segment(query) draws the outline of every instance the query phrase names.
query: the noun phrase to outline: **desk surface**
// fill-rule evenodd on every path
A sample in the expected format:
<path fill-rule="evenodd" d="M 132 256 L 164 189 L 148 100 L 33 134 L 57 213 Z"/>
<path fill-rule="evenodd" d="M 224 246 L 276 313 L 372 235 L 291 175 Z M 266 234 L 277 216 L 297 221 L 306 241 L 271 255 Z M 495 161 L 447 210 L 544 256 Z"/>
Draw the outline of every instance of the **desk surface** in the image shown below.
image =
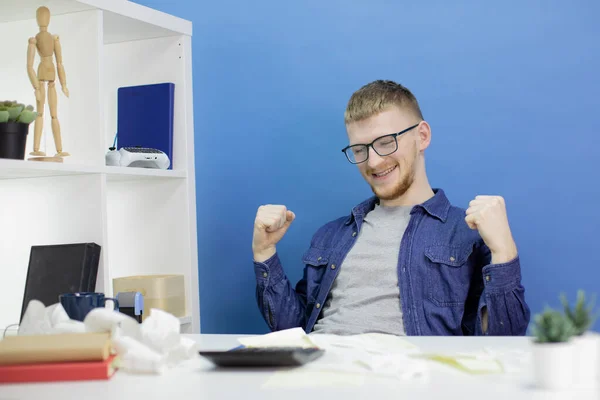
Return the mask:
<path fill-rule="evenodd" d="M 293 380 L 293 385 L 281 386 L 284 380 L 277 380 L 279 386 L 271 385 L 275 371 L 218 370 L 208 361 L 201 358 L 185 362 L 161 375 L 134 375 L 118 371 L 109 381 L 68 382 L 0 385 L 0 399 L 65 399 L 79 397 L 89 400 L 136 399 L 255 399 L 307 400 L 314 399 L 412 399 L 448 399 L 475 398 L 511 400 L 528 399 L 600 399 L 600 391 L 589 392 L 551 393 L 533 388 L 532 371 L 527 370 L 516 374 L 474 376 L 431 361 L 427 379 L 402 381 L 388 378 L 367 376 L 361 381 L 345 379 L 336 383 L 327 375 L 320 374 L 321 378 L 300 373 Z M 406 338 L 424 351 L 443 352 L 473 352 L 488 348 L 498 351 L 529 350 L 529 339 L 524 337 L 410 337 Z M 236 340 L 240 335 L 187 335 L 199 343 L 201 350 L 229 349 L 239 344 Z"/>

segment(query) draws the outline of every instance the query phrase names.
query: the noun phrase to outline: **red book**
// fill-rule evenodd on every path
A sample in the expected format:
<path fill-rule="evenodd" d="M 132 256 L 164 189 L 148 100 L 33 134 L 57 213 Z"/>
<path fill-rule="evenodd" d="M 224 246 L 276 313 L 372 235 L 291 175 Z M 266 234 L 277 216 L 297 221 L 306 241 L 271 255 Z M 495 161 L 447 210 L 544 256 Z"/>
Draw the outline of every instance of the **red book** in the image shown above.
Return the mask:
<path fill-rule="evenodd" d="M 0 365 L 0 383 L 20 383 L 43 382 L 70 381 L 93 380 L 109 380 L 117 369 L 116 363 L 117 359 L 116 355 L 112 355 L 105 360 L 97 361 L 63 362 L 41 363 L 6 365 Z"/>

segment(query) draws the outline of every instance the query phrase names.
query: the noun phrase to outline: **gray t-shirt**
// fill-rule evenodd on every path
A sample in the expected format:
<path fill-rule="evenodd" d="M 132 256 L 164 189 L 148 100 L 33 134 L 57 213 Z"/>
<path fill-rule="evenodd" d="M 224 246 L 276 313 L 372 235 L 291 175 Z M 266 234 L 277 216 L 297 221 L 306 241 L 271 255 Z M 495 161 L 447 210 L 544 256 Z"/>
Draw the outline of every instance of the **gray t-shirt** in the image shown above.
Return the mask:
<path fill-rule="evenodd" d="M 346 335 L 372 332 L 405 335 L 405 330 L 403 324 L 398 281 L 397 265 L 401 240 L 410 219 L 411 206 L 387 207 L 376 205 L 375 209 L 367 214 L 355 243 L 343 262 L 322 311 L 322 315 L 314 327 L 314 333 L 324 333 Z"/>

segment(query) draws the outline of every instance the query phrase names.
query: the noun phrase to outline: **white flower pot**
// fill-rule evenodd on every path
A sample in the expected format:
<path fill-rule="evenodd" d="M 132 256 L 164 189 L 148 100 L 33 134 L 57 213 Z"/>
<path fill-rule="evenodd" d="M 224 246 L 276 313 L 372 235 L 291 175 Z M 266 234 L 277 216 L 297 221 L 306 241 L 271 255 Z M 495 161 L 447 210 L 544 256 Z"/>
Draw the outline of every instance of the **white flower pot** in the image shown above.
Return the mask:
<path fill-rule="evenodd" d="M 598 381 L 598 375 L 600 351 L 600 336 L 590 332 L 586 332 L 581 336 L 573 337 L 574 347 L 574 384 L 578 387 L 587 388 L 596 386 Z"/>
<path fill-rule="evenodd" d="M 536 385 L 541 389 L 550 390 L 559 390 L 571 388 L 573 384 L 574 353 L 575 346 L 573 341 L 562 343 L 533 343 L 533 356 L 534 376 Z"/>

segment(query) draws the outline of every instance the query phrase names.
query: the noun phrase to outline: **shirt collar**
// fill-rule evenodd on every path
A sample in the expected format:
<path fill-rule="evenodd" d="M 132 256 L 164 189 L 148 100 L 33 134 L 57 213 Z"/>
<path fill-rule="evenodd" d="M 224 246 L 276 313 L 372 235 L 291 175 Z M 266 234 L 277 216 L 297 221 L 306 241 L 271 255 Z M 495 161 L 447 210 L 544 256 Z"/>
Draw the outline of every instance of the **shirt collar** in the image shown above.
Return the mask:
<path fill-rule="evenodd" d="M 422 207 L 426 212 L 432 216 L 437 218 L 443 222 L 445 222 L 447 218 L 451 205 L 443 190 L 438 188 L 434 189 L 434 196 L 418 206 Z"/>
<path fill-rule="evenodd" d="M 433 188 L 434 196 L 422 203 L 414 206 L 412 212 L 418 207 L 422 208 L 430 215 L 444 222 L 446 221 L 450 207 L 450 203 L 442 189 Z M 374 209 L 376 204 L 378 204 L 379 200 L 376 196 L 373 196 L 354 207 L 351 214 L 346 221 L 346 225 L 349 225 L 353 219 L 361 219 L 369 212 Z"/>

